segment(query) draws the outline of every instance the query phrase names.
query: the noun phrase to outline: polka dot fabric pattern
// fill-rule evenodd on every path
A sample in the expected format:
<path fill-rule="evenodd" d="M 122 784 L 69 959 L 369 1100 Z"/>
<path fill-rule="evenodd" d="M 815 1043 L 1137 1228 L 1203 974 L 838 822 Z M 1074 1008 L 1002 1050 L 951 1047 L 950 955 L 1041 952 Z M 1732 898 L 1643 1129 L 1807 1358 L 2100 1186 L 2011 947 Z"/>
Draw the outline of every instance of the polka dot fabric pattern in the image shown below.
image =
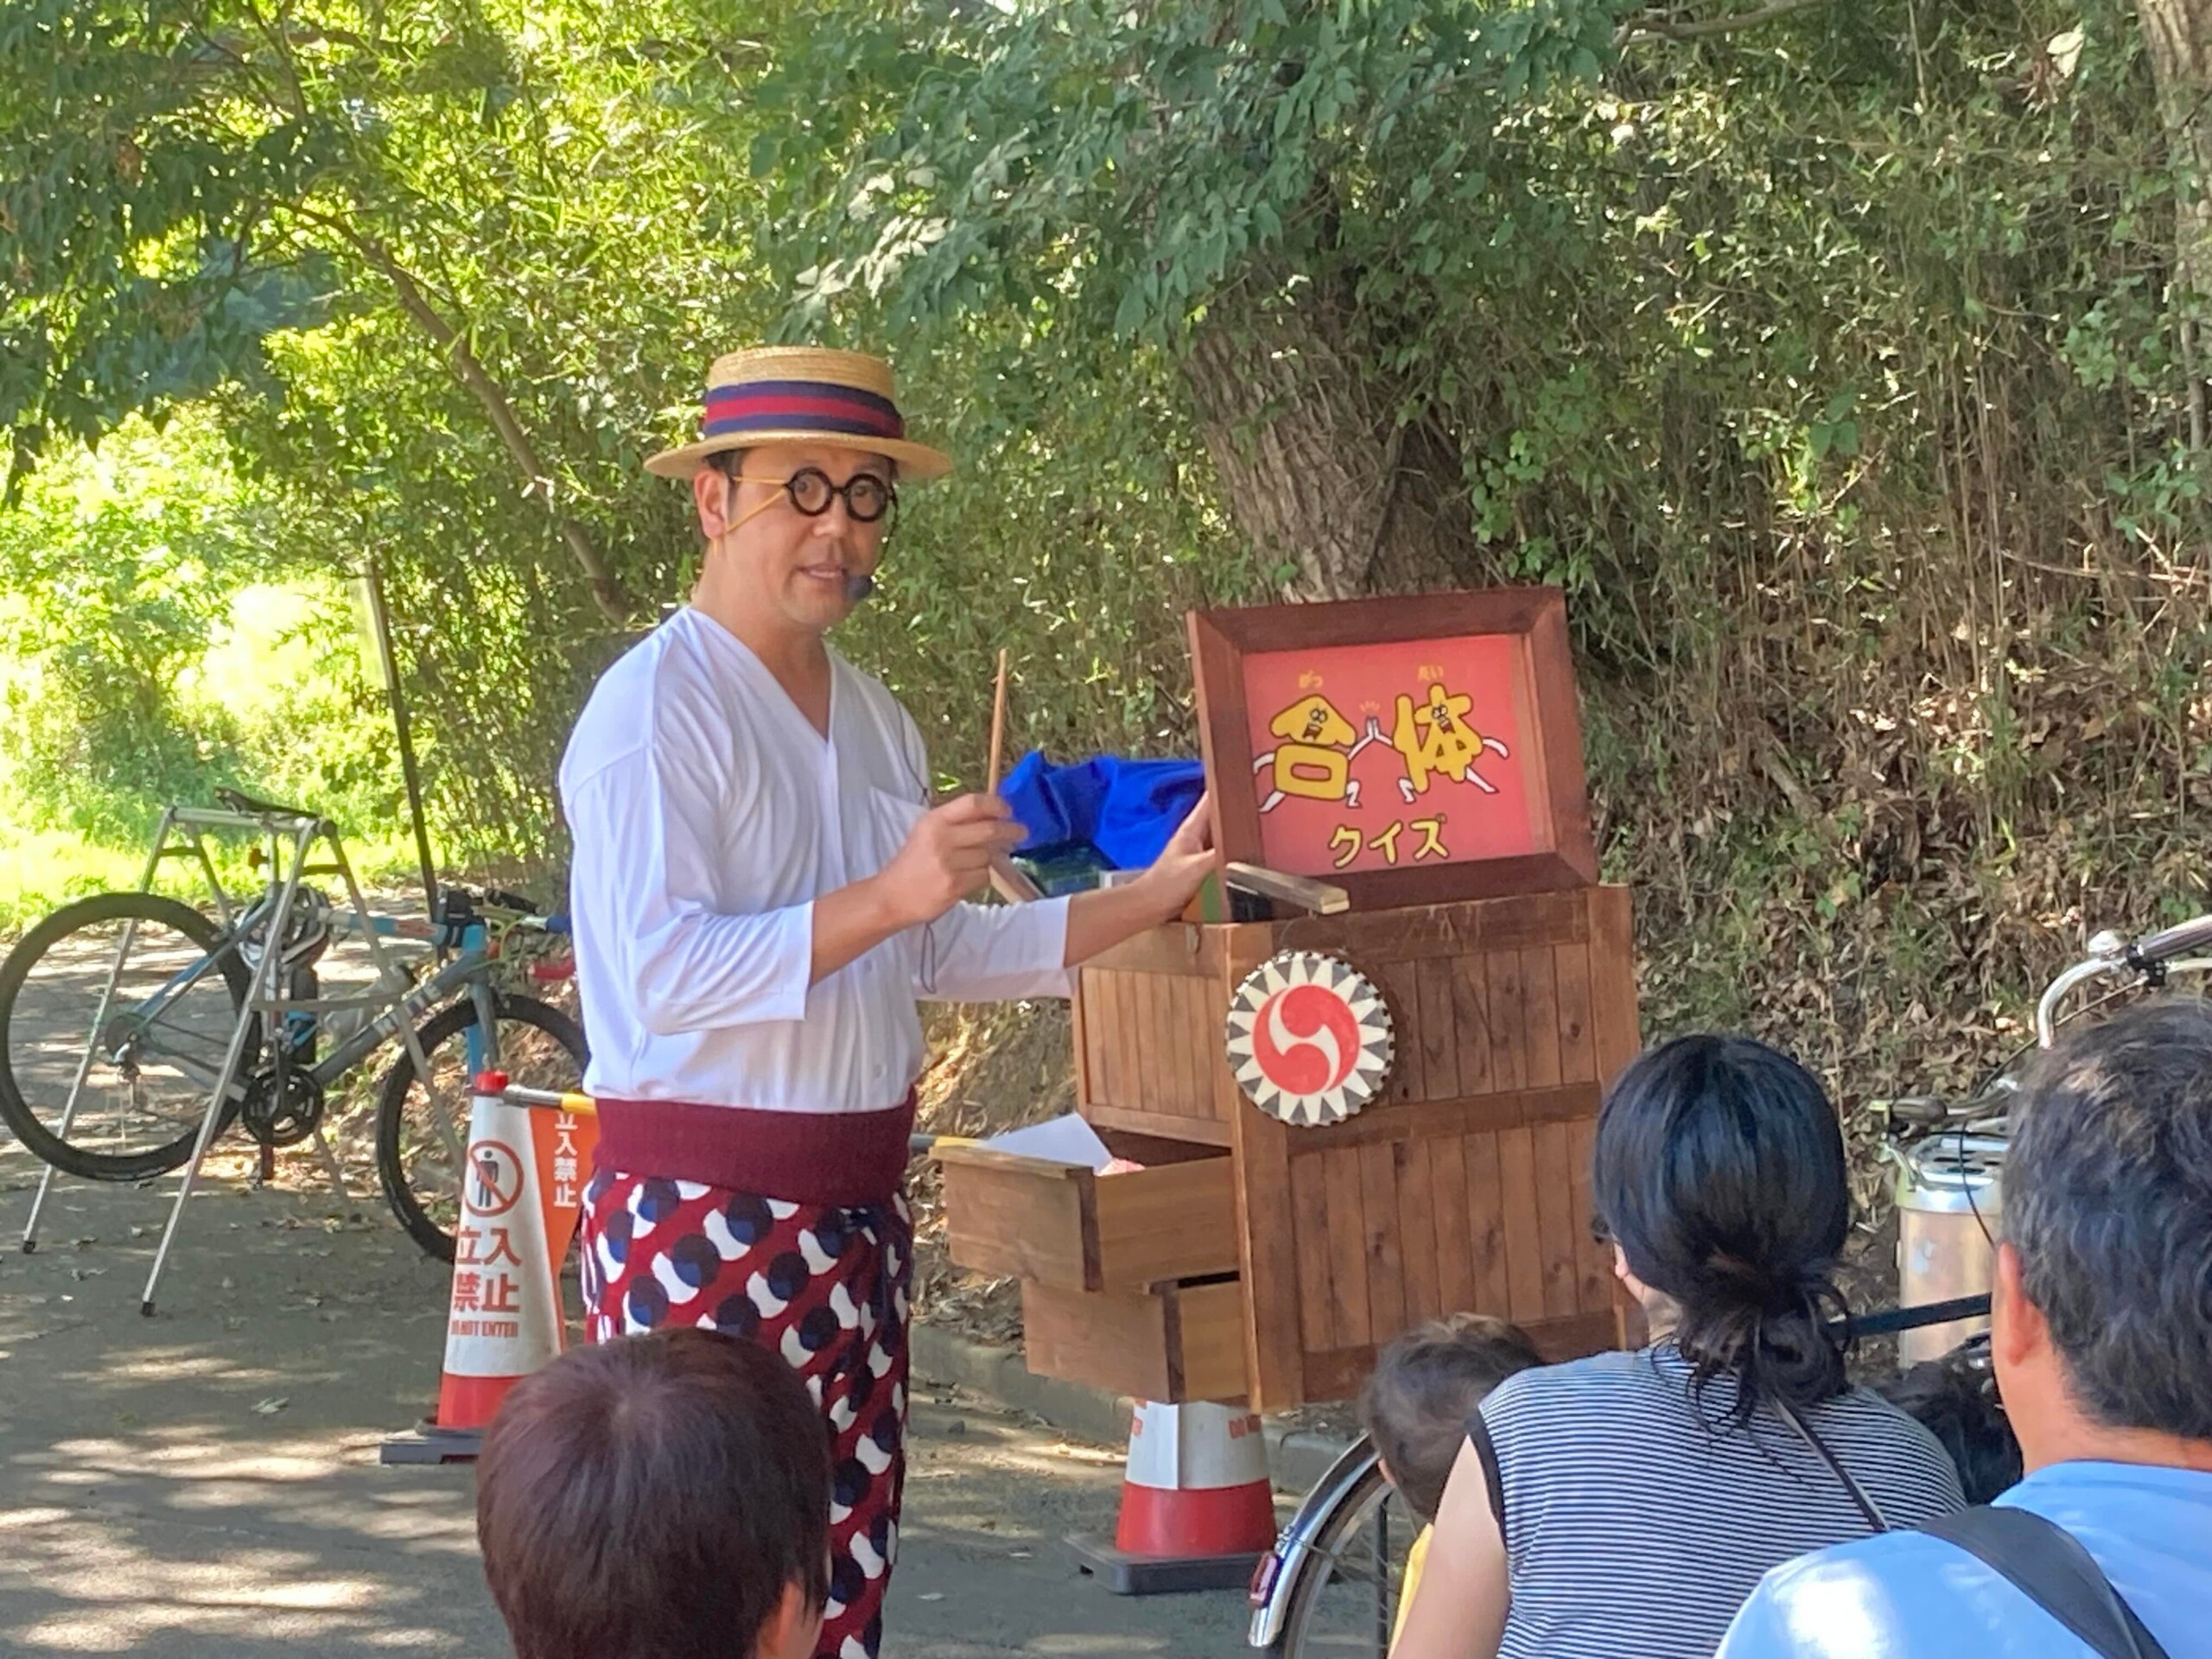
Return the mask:
<path fill-rule="evenodd" d="M 876 1659 L 881 1643 L 881 1609 L 895 1555 L 903 1478 L 909 1355 L 906 1337 L 912 1259 L 911 1217 L 903 1195 L 884 1204 L 847 1207 L 804 1205 L 709 1185 L 600 1171 L 587 1189 L 582 1210 L 583 1281 L 592 1341 L 686 1324 L 721 1332 L 770 1347 L 799 1374 L 823 1412 L 832 1444 L 831 1589 L 817 1659 Z"/>

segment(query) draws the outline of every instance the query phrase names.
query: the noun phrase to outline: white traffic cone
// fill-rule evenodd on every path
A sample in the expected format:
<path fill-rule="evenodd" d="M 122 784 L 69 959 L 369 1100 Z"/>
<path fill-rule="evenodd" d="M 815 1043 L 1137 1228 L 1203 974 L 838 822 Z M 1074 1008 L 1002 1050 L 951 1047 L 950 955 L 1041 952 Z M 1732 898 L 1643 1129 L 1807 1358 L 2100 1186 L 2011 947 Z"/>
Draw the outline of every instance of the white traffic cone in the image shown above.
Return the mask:
<path fill-rule="evenodd" d="M 559 1272 L 579 1220 L 583 1176 L 597 1138 L 595 1116 L 509 1103 L 505 1075 L 486 1071 L 475 1079 L 437 1415 L 416 1434 L 385 1440 L 381 1460 L 392 1463 L 460 1460 L 476 1455 L 484 1429 L 514 1383 L 556 1356 L 563 1345 Z"/>
<path fill-rule="evenodd" d="M 1115 1543 L 1079 1535 L 1067 1540 L 1081 1567 L 1103 1576 L 1115 1593 L 1141 1594 L 1187 1590 L 1243 1587 L 1274 1541 L 1275 1521 L 1261 1420 L 1244 1408 L 1204 1402 L 1174 1405 L 1143 1402 L 1135 1408 Z"/>

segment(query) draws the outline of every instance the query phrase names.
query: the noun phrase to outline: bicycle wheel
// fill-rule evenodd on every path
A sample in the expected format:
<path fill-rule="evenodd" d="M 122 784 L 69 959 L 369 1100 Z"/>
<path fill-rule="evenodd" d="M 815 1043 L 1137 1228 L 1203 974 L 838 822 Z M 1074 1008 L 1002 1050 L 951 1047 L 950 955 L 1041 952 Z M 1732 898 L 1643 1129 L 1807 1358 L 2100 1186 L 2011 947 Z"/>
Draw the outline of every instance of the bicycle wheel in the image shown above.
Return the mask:
<path fill-rule="evenodd" d="M 468 1133 L 473 1079 L 469 1042 L 480 1022 L 474 1000 L 464 996 L 433 1014 L 416 1033 L 432 1074 L 424 1081 L 404 1047 L 380 1085 L 376 1135 L 378 1174 L 387 1200 L 408 1233 L 427 1255 L 451 1262 L 461 1191 L 460 1169 L 448 1145 L 465 1147 Z M 559 1009 L 536 999 L 499 992 L 494 998 L 498 1065 L 515 1084 L 560 1092 L 579 1089 L 586 1058 L 585 1038 L 575 1021 Z"/>
<path fill-rule="evenodd" d="M 1319 1560 L 1311 1561 L 1294 1592 L 1285 1618 L 1280 1649 L 1288 1659 L 1349 1659 L 1349 1656 L 1386 1656 L 1403 1581 L 1407 1552 L 1421 1523 L 1383 1478 L 1378 1462 L 1362 1477 L 1313 1539 Z"/>
<path fill-rule="evenodd" d="M 0 965 L 0 1116 L 33 1154 L 60 1171 L 92 1179 L 135 1182 L 175 1169 L 188 1160 L 251 982 L 251 972 L 219 925 L 190 906 L 159 895 L 133 892 L 98 894 L 64 906 L 31 929 Z M 127 931 L 130 938 L 102 1028 L 92 1029 Z M 62 1122 L 81 1065 L 85 1079 L 65 1133 Z M 238 1111 L 236 1093 L 224 1106 L 220 1130 Z"/>

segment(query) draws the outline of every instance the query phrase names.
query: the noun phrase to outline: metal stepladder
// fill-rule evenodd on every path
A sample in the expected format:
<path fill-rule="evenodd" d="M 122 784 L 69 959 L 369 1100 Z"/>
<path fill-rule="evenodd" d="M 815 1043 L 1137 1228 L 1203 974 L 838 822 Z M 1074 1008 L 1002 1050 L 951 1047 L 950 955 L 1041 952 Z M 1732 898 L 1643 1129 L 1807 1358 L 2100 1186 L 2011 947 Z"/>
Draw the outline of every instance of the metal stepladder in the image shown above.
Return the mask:
<path fill-rule="evenodd" d="M 379 988 L 403 972 L 376 926 L 334 823 L 321 816 L 234 796 L 232 808 L 202 808 L 173 804 L 164 809 L 138 888 L 149 892 L 165 861 L 195 863 L 209 886 L 225 932 L 233 934 L 246 919 L 260 948 L 246 956 L 252 972 L 142 1295 L 141 1314 L 154 1314 L 156 1291 L 205 1159 L 224 1119 L 224 1104 L 243 1093 L 239 1076 L 250 1038 L 264 1017 L 277 1030 L 287 1015 L 378 1011 L 391 1007 L 390 995 L 298 997 L 288 994 L 283 944 L 309 876 L 335 876 L 341 879 L 353 925 L 345 930 L 366 942 Z M 225 887 L 206 843 L 208 833 L 251 833 L 266 842 L 272 899 L 242 906 Z M 65 1137 L 75 1114 L 136 937 L 137 923 L 126 922 L 56 1131 Z M 313 1147 L 341 1199 L 350 1198 L 338 1159 L 318 1122 L 310 1133 Z M 38 1224 L 57 1172 L 50 1166 L 43 1172 L 23 1233 L 22 1249 L 35 1250 Z M 397 1020 L 397 1034 L 422 1077 L 431 1073 L 412 1024 Z M 318 847 L 327 849 L 327 858 L 309 861 Z"/>

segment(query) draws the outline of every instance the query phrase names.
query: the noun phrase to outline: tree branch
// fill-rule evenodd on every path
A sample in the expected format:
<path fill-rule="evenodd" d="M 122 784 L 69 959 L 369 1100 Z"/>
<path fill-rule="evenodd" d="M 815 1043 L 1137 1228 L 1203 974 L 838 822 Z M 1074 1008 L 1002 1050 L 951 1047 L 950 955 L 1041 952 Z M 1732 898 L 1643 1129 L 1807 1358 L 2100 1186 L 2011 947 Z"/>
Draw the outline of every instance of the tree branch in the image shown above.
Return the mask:
<path fill-rule="evenodd" d="M 1770 0 L 1770 3 L 1747 12 L 1714 18 L 1679 22 L 1663 16 L 1647 14 L 1621 25 L 1616 31 L 1613 42 L 1617 49 L 1642 40 L 1656 39 L 1688 41 L 1741 31 L 1827 3 L 1827 0 Z"/>
<path fill-rule="evenodd" d="M 263 17 L 253 0 L 247 0 L 245 10 L 257 30 L 274 49 L 290 93 L 292 110 L 302 121 L 308 118 L 308 112 L 306 97 L 299 75 L 297 64 L 282 29 L 270 21 Z"/>
<path fill-rule="evenodd" d="M 293 211 L 338 235 L 391 283 L 401 308 L 437 346 L 462 385 L 474 395 L 526 480 L 529 491 L 543 495 L 558 535 L 575 558 L 601 611 L 611 622 L 625 626 L 629 620 L 628 599 L 584 528 L 559 508 L 555 483 L 505 391 L 474 353 L 464 337 L 430 302 L 412 274 L 382 245 L 337 218 L 296 205 Z"/>

